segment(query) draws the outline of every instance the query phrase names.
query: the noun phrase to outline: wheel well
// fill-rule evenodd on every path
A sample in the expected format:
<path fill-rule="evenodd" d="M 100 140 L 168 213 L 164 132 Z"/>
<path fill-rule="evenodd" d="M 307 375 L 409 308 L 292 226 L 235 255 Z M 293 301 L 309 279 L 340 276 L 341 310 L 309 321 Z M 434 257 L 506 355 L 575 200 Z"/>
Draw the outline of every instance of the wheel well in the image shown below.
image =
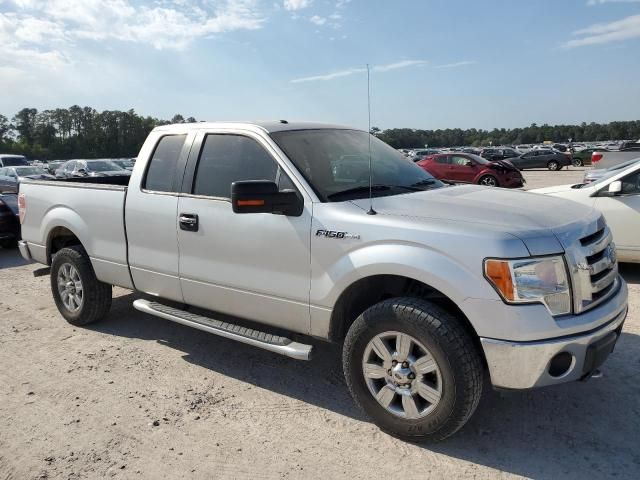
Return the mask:
<path fill-rule="evenodd" d="M 57 252 L 63 248 L 75 245 L 82 245 L 82 244 L 76 235 L 70 230 L 64 227 L 55 227 L 50 231 L 47 243 L 47 255 L 48 263 L 50 264 L 53 257 Z"/>
<path fill-rule="evenodd" d="M 379 302 L 392 297 L 405 296 L 416 297 L 430 300 L 454 315 L 460 320 L 463 326 L 468 332 L 481 353 L 482 351 L 479 336 L 467 318 L 457 305 L 448 297 L 436 289 L 426 284 L 411 278 L 393 275 L 377 275 L 358 280 L 347 288 L 340 296 L 333 309 L 330 326 L 329 339 L 334 342 L 342 342 L 355 319 L 368 308 Z"/>

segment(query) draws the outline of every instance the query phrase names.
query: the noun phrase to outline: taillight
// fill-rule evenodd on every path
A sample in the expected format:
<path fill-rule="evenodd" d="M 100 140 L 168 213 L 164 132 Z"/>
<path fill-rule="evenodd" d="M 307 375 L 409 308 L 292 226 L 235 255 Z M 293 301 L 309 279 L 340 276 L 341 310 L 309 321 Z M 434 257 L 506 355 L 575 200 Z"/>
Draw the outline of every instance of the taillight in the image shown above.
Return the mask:
<path fill-rule="evenodd" d="M 592 155 L 592 163 L 596 163 L 600 161 L 603 157 L 603 154 L 598 152 L 593 152 Z"/>
<path fill-rule="evenodd" d="M 18 199 L 19 217 L 21 225 L 22 224 L 26 215 L 26 199 L 24 194 L 19 194 Z"/>

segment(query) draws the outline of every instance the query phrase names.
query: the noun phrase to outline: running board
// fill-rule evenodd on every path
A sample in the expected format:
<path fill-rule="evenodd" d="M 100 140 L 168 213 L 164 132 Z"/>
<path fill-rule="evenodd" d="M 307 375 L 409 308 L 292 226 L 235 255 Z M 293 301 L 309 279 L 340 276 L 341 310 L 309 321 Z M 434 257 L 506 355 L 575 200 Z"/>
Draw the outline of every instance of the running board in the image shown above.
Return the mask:
<path fill-rule="evenodd" d="M 243 327 L 238 325 L 199 315 L 154 302 L 138 299 L 133 302 L 134 308 L 142 312 L 146 313 L 233 340 L 287 356 L 299 360 L 310 360 L 311 356 L 312 346 L 292 341 L 291 339 Z"/>

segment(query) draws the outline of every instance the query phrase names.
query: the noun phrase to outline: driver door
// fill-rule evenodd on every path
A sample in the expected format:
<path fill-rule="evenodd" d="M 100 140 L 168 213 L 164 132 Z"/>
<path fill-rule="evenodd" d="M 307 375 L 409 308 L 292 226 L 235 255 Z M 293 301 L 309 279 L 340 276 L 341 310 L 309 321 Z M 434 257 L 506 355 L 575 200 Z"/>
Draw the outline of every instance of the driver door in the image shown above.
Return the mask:
<path fill-rule="evenodd" d="M 463 183 L 472 183 L 475 177 L 477 168 L 475 162 L 463 156 L 453 155 L 451 157 L 450 174 L 450 179 L 453 181 Z"/>
<path fill-rule="evenodd" d="M 608 185 L 600 193 L 593 205 L 603 213 L 613 235 L 613 239 L 620 254 L 621 261 L 627 255 L 634 255 L 638 260 L 640 256 L 640 169 L 621 179 L 622 185 L 622 193 L 611 196 L 606 194 Z"/>

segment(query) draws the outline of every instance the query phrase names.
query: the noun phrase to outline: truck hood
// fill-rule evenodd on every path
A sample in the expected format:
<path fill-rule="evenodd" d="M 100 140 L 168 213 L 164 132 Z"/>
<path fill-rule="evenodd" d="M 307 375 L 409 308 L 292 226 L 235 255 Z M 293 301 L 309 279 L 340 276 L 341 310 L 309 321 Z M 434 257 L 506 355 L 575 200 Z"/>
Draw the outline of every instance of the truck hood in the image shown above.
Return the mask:
<path fill-rule="evenodd" d="M 592 224 L 598 221 L 600 214 L 592 208 L 559 198 L 519 191 L 471 185 L 464 185 L 402 195 L 373 198 L 374 208 L 378 214 L 411 218 L 416 220 L 425 219 L 460 222 L 473 228 L 507 232 L 521 239 L 532 255 L 540 255 L 560 253 L 577 237 L 593 228 Z M 368 210 L 369 200 L 365 198 L 352 201 L 361 208 Z"/>

